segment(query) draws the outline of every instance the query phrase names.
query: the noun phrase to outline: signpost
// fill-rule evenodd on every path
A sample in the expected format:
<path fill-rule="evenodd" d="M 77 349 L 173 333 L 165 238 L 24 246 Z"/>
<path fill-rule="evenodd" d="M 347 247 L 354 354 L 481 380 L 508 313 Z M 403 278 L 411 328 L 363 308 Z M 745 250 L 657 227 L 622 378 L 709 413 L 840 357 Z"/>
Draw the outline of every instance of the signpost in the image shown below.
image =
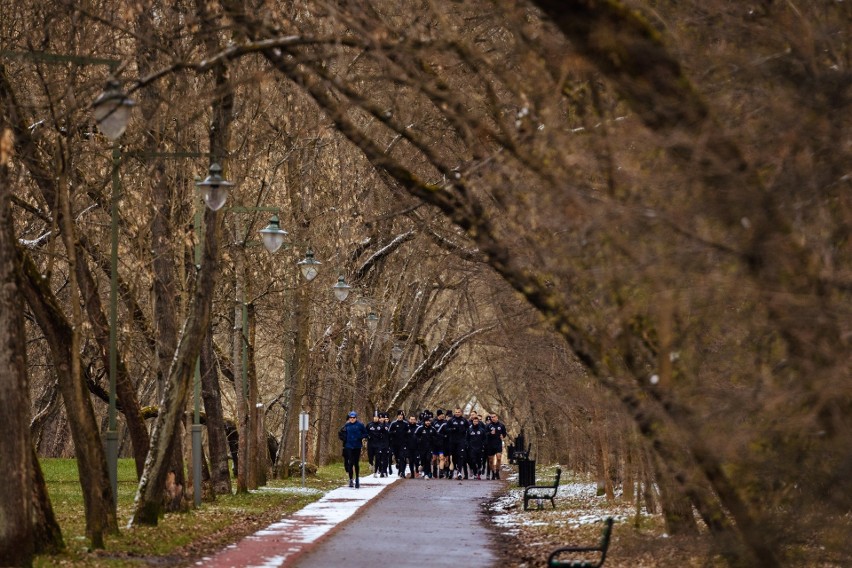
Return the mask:
<path fill-rule="evenodd" d="M 306 412 L 301 412 L 299 416 L 299 429 L 301 437 L 301 465 L 302 487 L 305 487 L 306 452 L 306 437 L 309 421 L 309 414 Z"/>

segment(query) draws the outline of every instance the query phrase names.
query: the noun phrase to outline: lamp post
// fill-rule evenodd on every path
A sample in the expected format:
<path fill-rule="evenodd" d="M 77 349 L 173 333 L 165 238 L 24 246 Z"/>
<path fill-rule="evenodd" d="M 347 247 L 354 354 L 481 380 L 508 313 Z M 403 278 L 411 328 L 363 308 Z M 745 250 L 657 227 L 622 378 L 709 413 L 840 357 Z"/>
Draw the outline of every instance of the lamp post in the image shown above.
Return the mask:
<path fill-rule="evenodd" d="M 118 82 L 110 78 L 104 92 L 96 98 L 92 105 L 93 113 L 99 128 L 113 142 L 111 179 L 112 191 L 110 211 L 111 241 L 110 266 L 109 328 L 109 397 L 108 428 L 106 434 L 106 455 L 109 475 L 116 508 L 118 499 L 117 488 L 118 437 L 117 426 L 117 295 L 118 263 L 118 208 L 121 197 L 121 187 L 119 173 L 121 157 L 120 145 L 117 141 L 124 132 L 130 117 L 130 111 L 135 103 L 120 91 Z"/>
<path fill-rule="evenodd" d="M 234 347 L 234 364 L 239 366 L 237 385 L 238 403 L 238 422 L 244 422 L 243 411 L 252 411 L 247 402 L 251 394 L 248 378 L 248 306 L 244 297 L 245 293 L 238 279 L 235 315 L 235 331 L 240 330 L 240 343 Z M 230 213 L 246 213 L 269 212 L 273 213 L 267 225 L 259 231 L 262 243 L 268 252 L 274 253 L 282 247 L 288 233 L 280 227 L 279 207 L 245 207 L 235 206 L 225 209 Z M 250 436 L 248 430 L 240 433 L 241 446 L 238 456 L 238 491 L 245 489 L 239 485 L 247 479 L 241 476 L 239 472 L 247 473 L 249 466 L 248 460 L 249 448 L 248 444 L 253 444 L 254 436 Z M 309 250 L 305 258 L 297 263 L 306 279 L 310 282 L 316 275 L 321 263 L 313 258 L 313 252 Z M 218 181 L 211 172 L 209 179 Z M 241 322 L 240 328 L 236 326 L 237 319 Z M 199 187 L 206 187 L 207 184 L 198 183 Z M 204 200 L 210 207 L 210 201 Z M 243 258 L 238 255 L 238 262 Z M 237 273 L 241 272 L 238 265 Z"/>

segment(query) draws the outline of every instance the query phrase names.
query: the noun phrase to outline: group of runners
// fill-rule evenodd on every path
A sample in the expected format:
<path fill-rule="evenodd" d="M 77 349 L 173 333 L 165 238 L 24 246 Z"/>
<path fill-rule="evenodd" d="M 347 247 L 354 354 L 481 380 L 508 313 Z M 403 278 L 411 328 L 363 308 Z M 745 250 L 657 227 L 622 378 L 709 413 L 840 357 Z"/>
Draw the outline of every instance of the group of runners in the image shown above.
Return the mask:
<path fill-rule="evenodd" d="M 387 413 L 376 413 L 367 425 L 360 422 L 355 411 L 349 413 L 347 422 L 340 430 L 338 435 L 343 444 L 343 456 L 350 487 L 360 487 L 360 468 L 359 463 L 363 439 L 367 440 L 368 459 L 373 475 L 384 477 L 392 475 L 395 464 L 397 476 L 404 478 L 469 479 L 499 479 L 503 445 L 508 430 L 495 413 L 481 418 L 475 411 L 464 417 L 461 408 L 456 408 L 451 415 L 440 408 L 434 414 L 429 410 L 406 417 L 405 412 L 399 409 L 393 422 Z"/>

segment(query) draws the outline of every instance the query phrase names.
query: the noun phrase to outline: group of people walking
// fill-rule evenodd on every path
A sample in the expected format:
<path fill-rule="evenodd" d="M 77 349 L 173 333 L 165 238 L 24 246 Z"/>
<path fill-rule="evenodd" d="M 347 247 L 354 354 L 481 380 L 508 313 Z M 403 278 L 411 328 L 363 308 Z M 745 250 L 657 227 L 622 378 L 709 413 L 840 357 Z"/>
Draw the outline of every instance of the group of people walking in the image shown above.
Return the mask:
<path fill-rule="evenodd" d="M 392 475 L 395 463 L 397 476 L 405 478 L 472 479 L 498 479 L 502 459 L 503 441 L 507 435 L 506 428 L 495 413 L 482 418 L 474 411 L 465 417 L 460 408 L 455 408 L 451 415 L 439 408 L 434 415 L 430 410 L 406 417 L 400 409 L 392 422 L 387 413 L 376 413 L 368 424 L 361 423 L 355 411 L 349 413 L 347 422 L 340 430 L 338 435 L 343 444 L 344 465 L 348 475 L 350 487 L 360 487 L 360 468 L 359 463 L 363 439 L 367 440 L 368 459 L 374 475 L 384 477 Z"/>

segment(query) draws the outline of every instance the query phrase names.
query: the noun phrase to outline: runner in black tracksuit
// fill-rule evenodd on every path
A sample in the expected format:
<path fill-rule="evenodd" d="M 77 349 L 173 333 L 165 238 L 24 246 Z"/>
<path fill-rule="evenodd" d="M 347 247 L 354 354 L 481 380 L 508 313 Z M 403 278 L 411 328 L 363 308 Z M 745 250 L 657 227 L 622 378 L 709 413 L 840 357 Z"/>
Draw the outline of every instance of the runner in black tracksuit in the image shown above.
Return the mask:
<path fill-rule="evenodd" d="M 427 416 L 422 423 L 415 428 L 415 433 L 417 448 L 423 470 L 421 475 L 425 478 L 432 478 L 432 471 L 431 464 L 433 448 L 436 448 L 437 434 L 432 424 L 431 418 Z"/>
<path fill-rule="evenodd" d="M 418 425 L 414 416 L 410 416 L 407 427 L 403 430 L 403 450 L 404 460 L 402 463 L 401 477 L 405 477 L 406 464 L 410 468 L 411 474 L 411 478 L 417 477 L 417 468 L 419 463 L 419 459 L 417 443 L 417 439 L 415 435 Z"/>
<path fill-rule="evenodd" d="M 367 451 L 368 461 L 374 474 L 378 472 L 375 462 L 375 457 L 377 449 L 375 443 L 376 432 L 380 427 L 380 418 L 378 413 L 375 412 L 371 422 L 365 425 L 368 431 L 367 446 Z"/>
<path fill-rule="evenodd" d="M 473 417 L 471 423 L 466 432 L 466 443 L 468 454 L 468 461 L 471 471 L 471 476 L 476 479 L 481 479 L 481 469 L 482 457 L 484 454 L 486 439 L 486 430 L 479 422 L 479 417 Z"/>
<path fill-rule="evenodd" d="M 447 422 L 443 409 L 438 409 L 433 425 L 436 434 L 434 447 L 432 449 L 432 476 L 436 478 L 442 478 L 446 475 L 449 476 L 448 468 L 447 449 L 447 432 L 446 428 Z"/>
<path fill-rule="evenodd" d="M 468 471 L 465 454 L 466 446 L 466 434 L 470 424 L 466 418 L 464 417 L 460 408 L 456 408 L 451 418 L 447 422 L 446 430 L 447 432 L 447 453 L 451 456 L 454 470 L 450 474 L 455 474 L 456 478 L 461 478 L 464 471 L 464 478 L 468 479 Z"/>
<path fill-rule="evenodd" d="M 368 445 L 374 446 L 375 452 L 375 471 L 374 476 L 386 477 L 389 472 L 389 462 L 390 458 L 389 441 L 389 432 L 388 415 L 385 413 L 379 413 L 379 420 L 374 428 L 367 427 L 368 431 Z"/>
<path fill-rule="evenodd" d="M 499 420 L 497 414 L 492 414 L 490 418 L 490 423 L 485 425 L 486 431 L 486 445 L 485 449 L 488 460 L 487 472 L 490 479 L 499 479 L 499 472 L 502 460 L 503 440 L 507 435 L 506 427 Z"/>
<path fill-rule="evenodd" d="M 389 425 L 389 439 L 390 449 L 393 454 L 397 469 L 397 474 L 404 477 L 405 461 L 406 461 L 404 451 L 405 445 L 404 441 L 405 433 L 408 428 L 408 423 L 405 418 L 404 412 L 399 410 L 394 421 Z"/>

